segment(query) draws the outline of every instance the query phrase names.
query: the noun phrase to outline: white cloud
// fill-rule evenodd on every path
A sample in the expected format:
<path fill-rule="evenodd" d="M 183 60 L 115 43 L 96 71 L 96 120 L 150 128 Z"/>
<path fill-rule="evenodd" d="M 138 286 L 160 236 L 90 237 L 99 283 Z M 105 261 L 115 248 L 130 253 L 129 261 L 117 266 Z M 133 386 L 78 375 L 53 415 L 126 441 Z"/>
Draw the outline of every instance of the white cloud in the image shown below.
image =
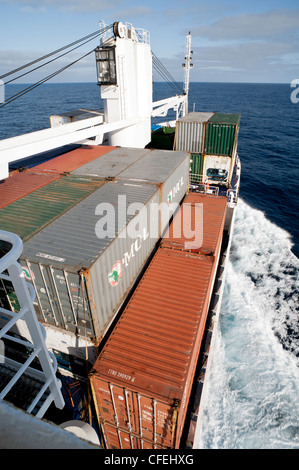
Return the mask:
<path fill-rule="evenodd" d="M 96 11 L 112 9 L 118 7 L 122 2 L 122 0 L 0 0 L 0 3 L 4 3 L 24 5 L 21 9 L 23 11 L 39 11 L 37 10 L 49 7 L 58 7 L 63 10 L 74 11 Z"/>
<path fill-rule="evenodd" d="M 299 21 L 299 9 L 288 10 L 281 9 L 259 14 L 245 14 L 227 17 L 222 18 L 213 24 L 192 29 L 193 36 L 201 36 L 211 40 L 260 39 L 264 39 L 284 35 L 288 35 L 298 29 Z"/>
<path fill-rule="evenodd" d="M 146 16 L 150 14 L 151 10 L 148 6 L 138 6 L 124 9 L 122 10 L 118 10 L 117 13 L 118 17 L 133 18 L 142 16 Z"/>
<path fill-rule="evenodd" d="M 47 11 L 46 7 L 37 5 L 26 5 L 23 7 L 21 7 L 21 12 L 28 13 L 41 13 L 45 14 Z"/>

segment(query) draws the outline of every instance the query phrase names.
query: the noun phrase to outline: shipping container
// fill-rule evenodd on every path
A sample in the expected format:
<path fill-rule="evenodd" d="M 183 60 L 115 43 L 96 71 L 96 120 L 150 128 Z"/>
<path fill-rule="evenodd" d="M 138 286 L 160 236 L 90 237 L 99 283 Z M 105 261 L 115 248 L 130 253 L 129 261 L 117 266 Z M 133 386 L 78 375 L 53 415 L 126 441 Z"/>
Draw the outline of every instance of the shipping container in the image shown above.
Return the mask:
<path fill-rule="evenodd" d="M 52 128 L 59 127 L 62 125 L 69 123 L 76 122 L 85 119 L 91 118 L 96 116 L 97 115 L 102 115 L 104 120 L 104 111 L 101 109 L 97 109 L 91 110 L 80 108 L 82 109 L 78 109 L 59 114 L 60 115 L 51 115 L 50 118 L 50 123 Z"/>
<path fill-rule="evenodd" d="M 210 155 L 204 155 L 203 172 L 203 181 L 212 185 L 219 185 L 223 186 L 228 187 L 230 186 L 233 169 L 235 162 L 234 156 Z"/>
<path fill-rule="evenodd" d="M 212 117 L 205 124 L 204 153 L 210 155 L 216 155 L 233 156 L 235 152 L 237 142 L 240 118 L 240 114 L 234 114 L 214 113 Z"/>
<path fill-rule="evenodd" d="M 202 183 L 203 181 L 203 168 L 204 158 L 202 154 L 196 153 L 191 153 L 190 158 L 190 182 L 191 184 Z"/>
<path fill-rule="evenodd" d="M 216 255 L 220 248 L 221 240 L 224 227 L 227 205 L 227 197 L 190 192 L 185 198 L 179 210 L 175 216 L 168 230 L 165 234 L 161 242 L 161 246 L 183 250 L 188 250 L 205 254 Z M 197 228 L 202 235 L 202 237 L 196 232 L 197 239 L 193 234 Z M 199 204 L 199 211 L 195 210 L 195 204 Z M 187 243 L 190 248 L 185 248 Z"/>
<path fill-rule="evenodd" d="M 182 151 L 187 151 L 191 153 L 203 153 L 204 136 L 205 128 L 204 123 L 208 121 L 212 117 L 214 113 L 202 112 L 191 112 L 183 117 L 177 121 L 176 125 L 175 144 L 175 150 Z"/>
<path fill-rule="evenodd" d="M 205 327 L 209 303 L 217 264 L 215 258 L 168 248 L 159 248 L 103 348 L 90 374 L 90 380 L 99 423 L 104 437 L 105 445 L 108 449 L 150 449 L 179 448 L 191 390 Z"/>
<path fill-rule="evenodd" d="M 162 234 L 163 220 L 171 218 L 172 212 L 167 208 L 170 202 L 180 202 L 188 188 L 188 177 L 189 161 L 187 153 L 175 152 L 170 160 L 170 152 L 163 154 L 148 151 L 154 156 L 129 175 L 134 178 L 110 182 L 67 211 L 51 223 L 48 218 L 46 228 L 38 230 L 39 217 L 34 227 L 20 218 L 18 227 L 13 229 L 25 239 L 24 250 L 20 261 L 27 278 L 32 281 L 36 292 L 36 309 L 39 320 L 49 328 L 54 328 L 57 335 L 57 348 L 52 334 L 47 335 L 58 355 L 70 353 L 81 357 L 86 352 L 80 345 L 77 352 L 75 337 L 86 338 L 88 345 L 98 345 L 109 327 L 122 303 L 125 299 L 143 266 Z M 96 211 L 99 204 L 104 212 L 108 205 L 115 211 L 107 218 L 106 223 L 108 227 L 116 220 L 119 225 L 115 232 L 103 239 L 98 238 L 95 228 L 105 219 Z M 72 173 L 64 178 L 89 179 L 101 183 L 101 177 L 87 177 Z M 127 155 L 133 156 L 146 156 L 144 150 L 128 149 Z M 137 178 L 141 171 L 149 176 L 141 181 Z M 146 206 L 145 217 L 141 218 L 140 206 Z M 161 202 L 165 202 L 165 207 L 160 208 Z M 161 165 L 160 175 L 158 169 L 160 159 Z M 58 349 L 64 343 L 64 350 Z M 161 216 L 155 211 L 159 208 Z M 134 235 L 126 236 L 127 232 Z M 48 209 L 53 213 L 53 208 Z"/>
<path fill-rule="evenodd" d="M 164 127 L 159 127 L 153 130 L 153 128 L 151 134 L 151 139 L 150 143 L 145 147 L 150 148 L 169 150 L 173 150 L 174 144 L 175 132 L 176 128 L 175 127 L 163 126 Z"/>
<path fill-rule="evenodd" d="M 91 146 L 85 145 L 81 147 L 73 150 L 69 152 L 58 156 L 33 167 L 32 170 L 40 172 L 61 173 L 71 172 L 80 167 L 93 160 L 97 159 L 102 156 L 114 149 L 116 147 L 98 145 L 100 146 Z"/>
<path fill-rule="evenodd" d="M 149 149 L 142 149 L 128 148 L 118 147 L 120 148 L 115 148 L 99 157 L 72 171 L 72 174 L 79 175 L 89 175 L 98 176 L 104 178 L 114 178 L 120 173 L 124 170 L 132 165 L 135 161 L 140 159 L 150 151 Z"/>
<path fill-rule="evenodd" d="M 74 350 L 73 355 L 81 356 L 85 349 L 75 351 L 73 335 L 87 339 L 96 345 L 100 342 L 120 306 L 126 297 L 135 280 L 159 238 L 160 234 L 154 239 L 149 234 L 151 222 L 150 203 L 159 204 L 160 192 L 156 185 L 144 184 L 134 185 L 118 182 L 109 182 L 103 186 L 24 243 L 24 248 L 20 263 L 29 274 L 36 291 L 36 308 L 38 317 L 41 322 L 65 333 L 63 354 Z M 125 198 L 119 206 L 119 195 Z M 136 214 L 136 203 L 139 207 Z"/>
<path fill-rule="evenodd" d="M 42 172 L 25 171 L 18 173 L 14 173 L 4 180 L 0 182 L 0 209 L 4 207 L 38 189 L 59 178 L 62 175 L 56 174 L 46 174 Z"/>
<path fill-rule="evenodd" d="M 129 148 L 118 148 L 101 157 L 73 171 L 72 174 L 81 175 L 95 175 L 106 178 L 110 177 L 120 181 L 125 181 L 133 183 L 147 183 L 160 185 L 160 203 L 165 203 L 164 207 L 160 212 L 162 230 L 164 230 L 168 224 L 170 218 L 169 211 L 172 204 L 179 204 L 189 188 L 189 156 L 187 152 L 175 152 L 163 150 L 137 149 Z"/>
<path fill-rule="evenodd" d="M 171 151 L 163 150 L 152 150 L 129 167 L 117 175 L 117 180 L 123 181 L 153 183 L 160 185 L 160 203 L 164 204 L 160 213 L 162 232 L 167 228 L 170 217 L 169 213 L 169 209 L 179 205 L 189 188 L 189 170 L 190 158 L 188 152 Z"/>
<path fill-rule="evenodd" d="M 31 237 L 52 221 L 104 184 L 104 180 L 96 178 L 72 176 L 68 175 L 59 177 L 45 185 L 25 196 L 0 209 L 0 225 L 1 229 L 15 233 L 24 241 Z M 30 172 L 27 172 L 23 175 L 31 182 Z M 41 175 L 41 181 L 45 181 L 48 175 Z"/>

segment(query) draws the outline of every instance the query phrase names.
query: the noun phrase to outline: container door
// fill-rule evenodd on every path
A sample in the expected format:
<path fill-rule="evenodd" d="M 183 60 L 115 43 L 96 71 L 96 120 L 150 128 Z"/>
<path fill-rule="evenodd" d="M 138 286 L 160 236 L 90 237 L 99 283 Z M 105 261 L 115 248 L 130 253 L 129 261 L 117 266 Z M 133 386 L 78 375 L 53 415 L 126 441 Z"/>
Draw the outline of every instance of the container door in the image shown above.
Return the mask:
<path fill-rule="evenodd" d="M 114 385 L 101 380 L 97 377 L 93 375 L 92 382 L 92 386 L 99 422 L 101 425 L 107 448 L 111 449 L 116 448 L 148 449 L 163 448 L 168 448 L 172 446 L 173 434 L 173 421 L 174 411 L 172 406 L 168 403 L 164 403 L 120 386 Z"/>
<path fill-rule="evenodd" d="M 201 154 L 195 153 L 191 153 L 190 160 L 190 177 L 191 183 L 201 183 L 202 181 L 203 167 L 203 157 Z"/>

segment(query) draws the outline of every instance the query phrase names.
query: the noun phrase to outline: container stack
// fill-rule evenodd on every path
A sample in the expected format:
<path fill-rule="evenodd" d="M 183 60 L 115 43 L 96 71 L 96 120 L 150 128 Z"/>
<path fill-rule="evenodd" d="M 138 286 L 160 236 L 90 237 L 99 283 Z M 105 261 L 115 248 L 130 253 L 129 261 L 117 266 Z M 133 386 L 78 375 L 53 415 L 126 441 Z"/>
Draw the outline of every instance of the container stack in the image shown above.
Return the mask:
<path fill-rule="evenodd" d="M 33 283 L 36 295 L 35 307 L 39 321 L 45 326 L 47 334 L 47 345 L 56 355 L 60 369 L 70 374 L 76 369 L 79 376 L 86 376 L 85 355 L 92 364 L 97 356 L 97 348 L 105 335 L 164 231 L 172 214 L 167 209 L 170 203 L 180 203 L 189 188 L 189 156 L 187 152 L 170 152 L 157 150 L 86 146 L 50 160 L 22 173 L 11 176 L 3 186 L 14 185 L 16 180 L 23 181 L 19 191 L 6 198 L 5 206 L 0 209 L 0 228 L 18 234 L 24 242 L 24 249 L 20 261 L 27 280 Z M 7 281 L 0 286 L 0 302 L 18 311 L 12 287 Z M 22 325 L 18 325 L 17 334 L 28 337 Z M 157 207 L 162 203 L 160 213 L 151 212 L 151 205 Z"/>
<path fill-rule="evenodd" d="M 191 390 L 204 332 L 219 258 L 228 198 L 196 193 L 190 193 L 184 200 L 155 254 L 102 350 L 90 374 L 90 380 L 99 423 L 103 434 L 105 445 L 108 449 L 154 449 L 179 448 Z M 186 249 L 186 241 L 190 242 L 189 234 L 192 230 L 196 239 L 198 234 L 194 228 L 196 209 L 202 207 L 203 223 L 198 230 L 203 230 L 201 246 Z M 174 237 L 174 227 L 183 221 L 184 226 L 191 228 L 178 237 Z"/>
<path fill-rule="evenodd" d="M 237 143 L 240 119 L 240 114 L 209 113 L 201 112 L 192 112 L 177 121 L 174 148 L 181 151 L 188 151 L 190 154 L 190 177 L 191 183 L 205 183 L 221 185 L 230 187 L 237 150 Z"/>

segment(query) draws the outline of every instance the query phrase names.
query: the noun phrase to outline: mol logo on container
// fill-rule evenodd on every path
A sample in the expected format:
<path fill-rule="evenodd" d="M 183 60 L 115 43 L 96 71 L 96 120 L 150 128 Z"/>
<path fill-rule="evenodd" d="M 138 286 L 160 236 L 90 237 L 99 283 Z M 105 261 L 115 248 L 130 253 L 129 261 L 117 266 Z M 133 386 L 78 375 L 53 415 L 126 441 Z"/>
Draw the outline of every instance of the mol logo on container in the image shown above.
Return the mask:
<path fill-rule="evenodd" d="M 168 204 L 171 204 L 176 196 L 179 192 L 183 186 L 184 182 L 183 176 L 182 176 L 173 188 L 172 188 L 168 194 L 167 199 Z"/>
<path fill-rule="evenodd" d="M 122 276 L 122 264 L 120 260 L 118 260 L 112 267 L 111 271 L 108 275 L 108 279 L 110 284 L 114 287 L 118 285 L 120 280 Z"/>
<path fill-rule="evenodd" d="M 26 279 L 27 280 L 31 281 L 35 280 L 35 276 L 32 270 L 26 266 L 27 267 L 22 267 L 22 270 Z"/>
<path fill-rule="evenodd" d="M 111 286 L 114 287 L 118 285 L 120 280 L 123 275 L 123 267 L 127 268 L 137 252 L 141 249 L 143 242 L 148 238 L 149 234 L 145 228 L 144 228 L 141 235 L 138 235 L 136 239 L 130 244 L 130 249 L 123 254 L 122 260 L 118 260 L 112 267 L 111 271 L 108 275 L 108 280 Z"/>

